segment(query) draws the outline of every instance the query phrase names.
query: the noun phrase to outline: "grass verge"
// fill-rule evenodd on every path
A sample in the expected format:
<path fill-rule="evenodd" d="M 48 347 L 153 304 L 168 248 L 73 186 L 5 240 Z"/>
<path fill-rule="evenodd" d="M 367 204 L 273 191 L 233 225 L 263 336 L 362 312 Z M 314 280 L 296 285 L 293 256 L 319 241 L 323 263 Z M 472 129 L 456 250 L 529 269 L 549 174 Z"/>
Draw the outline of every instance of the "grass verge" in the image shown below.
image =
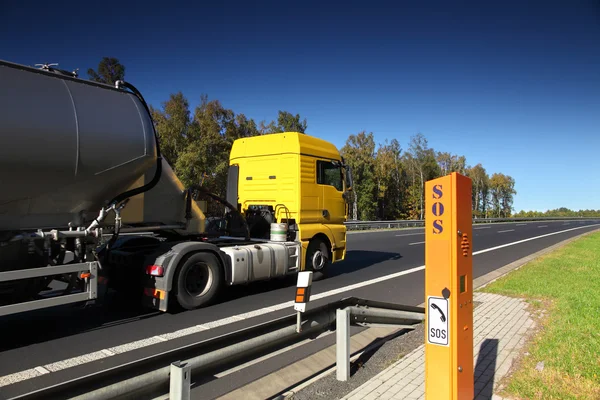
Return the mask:
<path fill-rule="evenodd" d="M 480 291 L 527 298 L 533 307 L 547 309 L 545 316 L 538 321 L 539 327 L 528 346 L 529 356 L 522 359 L 506 383 L 506 395 L 528 399 L 600 399 L 600 231 L 580 238 L 561 248 L 540 258 L 501 278 Z M 544 366 L 540 372 L 536 367 L 542 362 Z"/>

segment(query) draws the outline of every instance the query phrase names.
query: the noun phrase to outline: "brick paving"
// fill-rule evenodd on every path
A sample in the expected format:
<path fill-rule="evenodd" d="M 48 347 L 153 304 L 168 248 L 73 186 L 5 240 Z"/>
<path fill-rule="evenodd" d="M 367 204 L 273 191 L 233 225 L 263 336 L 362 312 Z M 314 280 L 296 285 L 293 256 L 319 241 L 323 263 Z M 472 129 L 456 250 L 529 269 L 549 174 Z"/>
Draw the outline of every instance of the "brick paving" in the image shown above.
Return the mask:
<path fill-rule="evenodd" d="M 474 310 L 474 371 L 475 399 L 500 400 L 504 399 L 494 393 L 502 389 L 498 383 L 509 371 L 515 358 L 519 355 L 527 337 L 527 332 L 534 327 L 534 321 L 526 310 L 527 304 L 525 300 L 487 293 L 474 293 L 473 301 L 481 303 Z M 348 400 L 369 399 L 424 399 L 424 344 L 416 349 L 343 398 Z"/>

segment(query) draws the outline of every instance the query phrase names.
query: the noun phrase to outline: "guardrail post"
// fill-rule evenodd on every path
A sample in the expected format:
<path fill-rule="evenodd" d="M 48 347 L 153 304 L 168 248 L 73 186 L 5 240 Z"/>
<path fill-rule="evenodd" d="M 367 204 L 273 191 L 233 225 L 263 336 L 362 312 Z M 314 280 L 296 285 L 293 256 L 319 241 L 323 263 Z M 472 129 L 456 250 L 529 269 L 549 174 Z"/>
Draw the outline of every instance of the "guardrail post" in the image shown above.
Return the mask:
<path fill-rule="evenodd" d="M 338 381 L 347 381 L 350 376 L 350 308 L 344 309 L 336 309 L 336 316 L 336 373 Z"/>
<path fill-rule="evenodd" d="M 170 387 L 169 400 L 190 400 L 191 366 L 178 361 L 171 364 L 170 373 Z"/>

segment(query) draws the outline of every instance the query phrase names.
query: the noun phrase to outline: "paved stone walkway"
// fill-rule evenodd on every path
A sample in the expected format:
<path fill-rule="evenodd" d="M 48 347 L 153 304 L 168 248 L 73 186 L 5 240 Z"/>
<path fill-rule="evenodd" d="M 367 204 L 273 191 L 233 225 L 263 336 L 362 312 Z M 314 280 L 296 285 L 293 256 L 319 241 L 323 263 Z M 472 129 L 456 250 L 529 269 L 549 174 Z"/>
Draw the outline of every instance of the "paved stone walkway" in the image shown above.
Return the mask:
<path fill-rule="evenodd" d="M 527 332 L 535 325 L 534 321 L 526 310 L 527 304 L 524 300 L 486 293 L 474 293 L 473 301 L 481 303 L 474 310 L 474 338 L 475 400 L 488 399 L 498 400 L 503 399 L 494 393 L 500 390 L 498 383 L 509 371 L 514 360 L 519 354 L 526 339 Z M 424 345 L 422 345 L 343 398 L 351 400 L 366 399 L 424 399 Z"/>

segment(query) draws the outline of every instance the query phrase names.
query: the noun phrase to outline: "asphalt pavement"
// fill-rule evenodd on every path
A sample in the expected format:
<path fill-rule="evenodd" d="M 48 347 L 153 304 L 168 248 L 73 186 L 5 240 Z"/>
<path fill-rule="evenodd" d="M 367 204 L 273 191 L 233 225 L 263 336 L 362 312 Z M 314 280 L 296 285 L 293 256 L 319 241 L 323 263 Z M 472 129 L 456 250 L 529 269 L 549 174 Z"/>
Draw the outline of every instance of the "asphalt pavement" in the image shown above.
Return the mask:
<path fill-rule="evenodd" d="M 217 304 L 204 309 L 175 313 L 148 312 L 131 305 L 116 297 L 108 297 L 105 304 L 81 310 L 69 306 L 1 318 L 0 363 L 0 397 L 5 398 L 23 392 L 192 343 L 293 313 L 292 304 L 295 288 L 295 277 L 287 279 L 229 288 Z M 424 296 L 424 228 L 399 230 L 349 233 L 347 260 L 332 266 L 328 279 L 313 283 L 310 308 L 349 296 L 410 305 L 422 304 Z M 474 278 L 568 238 L 598 228 L 598 221 L 559 221 L 473 225 Z M 202 385 L 201 398 L 214 398 L 333 344 L 334 335 L 329 335 L 244 368 L 227 373 L 227 379 L 214 379 Z M 353 328 L 354 333 L 366 328 Z"/>

